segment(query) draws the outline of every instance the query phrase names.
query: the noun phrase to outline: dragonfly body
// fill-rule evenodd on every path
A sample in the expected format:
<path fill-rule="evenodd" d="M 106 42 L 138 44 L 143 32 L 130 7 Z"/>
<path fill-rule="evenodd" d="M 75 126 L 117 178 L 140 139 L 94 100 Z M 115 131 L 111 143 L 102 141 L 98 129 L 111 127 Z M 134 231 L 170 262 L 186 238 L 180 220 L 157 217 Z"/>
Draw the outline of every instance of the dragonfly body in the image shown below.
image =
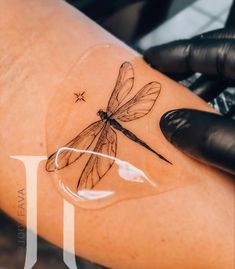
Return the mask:
<path fill-rule="evenodd" d="M 154 150 L 147 144 L 142 140 L 139 138 L 132 132 L 124 127 L 116 120 L 112 118 L 112 116 L 109 117 L 107 112 L 102 111 L 104 110 L 99 110 L 97 114 L 100 116 L 101 120 L 109 122 L 112 127 L 121 132 L 127 137 L 136 143 L 137 143 L 149 150 L 155 154 L 160 158 L 169 163 L 172 163 L 170 162 L 160 154 L 158 153 Z"/>

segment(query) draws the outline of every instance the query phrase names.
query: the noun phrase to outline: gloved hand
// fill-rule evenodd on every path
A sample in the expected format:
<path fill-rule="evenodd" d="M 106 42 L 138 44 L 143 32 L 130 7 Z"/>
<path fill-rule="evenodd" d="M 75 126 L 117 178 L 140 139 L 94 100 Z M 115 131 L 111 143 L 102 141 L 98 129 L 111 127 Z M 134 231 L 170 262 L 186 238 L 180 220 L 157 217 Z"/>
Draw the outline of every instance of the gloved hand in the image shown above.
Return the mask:
<path fill-rule="evenodd" d="M 210 101 L 228 86 L 235 86 L 235 30 L 229 30 L 223 29 L 210 32 L 200 35 L 188 40 L 182 40 L 176 41 L 163 45 L 151 48 L 145 52 L 144 59 L 153 67 L 173 78 L 184 78 L 196 72 L 204 74 L 189 87 L 206 101 Z M 211 113 L 189 109 L 178 109 L 165 113 L 160 120 L 160 126 L 163 133 L 169 141 L 190 156 L 226 171 L 235 174 L 235 121 L 226 116 L 222 116 Z"/>

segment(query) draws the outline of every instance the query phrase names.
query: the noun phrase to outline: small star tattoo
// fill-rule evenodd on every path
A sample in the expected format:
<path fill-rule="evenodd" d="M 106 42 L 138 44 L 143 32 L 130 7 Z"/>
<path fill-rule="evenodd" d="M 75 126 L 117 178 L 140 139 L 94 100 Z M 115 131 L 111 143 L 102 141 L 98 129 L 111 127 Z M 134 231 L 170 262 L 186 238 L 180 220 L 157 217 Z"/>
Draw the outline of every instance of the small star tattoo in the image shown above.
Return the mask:
<path fill-rule="evenodd" d="M 85 91 L 81 92 L 83 93 L 74 93 L 74 94 L 76 98 L 75 103 L 79 102 L 77 101 L 82 101 L 86 102 L 85 98 L 84 97 Z"/>

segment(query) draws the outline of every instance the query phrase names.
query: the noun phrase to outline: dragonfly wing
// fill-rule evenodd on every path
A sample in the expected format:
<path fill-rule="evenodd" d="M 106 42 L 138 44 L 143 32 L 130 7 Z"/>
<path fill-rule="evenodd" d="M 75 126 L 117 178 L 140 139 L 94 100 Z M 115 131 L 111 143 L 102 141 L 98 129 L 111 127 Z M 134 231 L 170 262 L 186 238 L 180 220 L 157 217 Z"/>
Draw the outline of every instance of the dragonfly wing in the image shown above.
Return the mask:
<path fill-rule="evenodd" d="M 151 82 L 147 84 L 135 95 L 135 96 L 122 106 L 113 114 L 112 118 L 125 122 L 135 120 L 144 116 L 150 112 L 156 101 L 160 93 L 161 87 L 159 83 L 157 82 Z"/>
<path fill-rule="evenodd" d="M 100 120 L 101 121 L 97 121 L 90 125 L 64 146 L 65 147 L 67 147 L 77 149 L 87 150 L 91 145 L 95 139 L 99 134 L 104 127 L 104 123 Z M 62 151 L 58 156 L 57 163 L 58 161 L 58 167 L 56 167 L 56 163 L 55 163 L 57 152 L 57 151 L 50 156 L 49 157 L 46 164 L 46 170 L 50 172 L 55 170 L 57 169 L 61 169 L 71 164 L 81 157 L 84 153 L 77 153 L 73 151 Z"/>
<path fill-rule="evenodd" d="M 79 178 L 77 186 L 78 189 L 91 189 L 103 178 L 113 165 L 114 161 L 113 159 L 108 158 L 104 156 L 96 155 L 95 153 L 105 154 L 111 157 L 115 157 L 117 149 L 117 136 L 115 132 L 110 126 L 108 122 L 105 127 L 102 131 L 94 150 L 94 154 L 91 155 L 84 168 Z"/>
<path fill-rule="evenodd" d="M 111 116 L 122 104 L 127 95 L 129 94 L 133 87 L 134 81 L 134 71 L 132 65 L 128 62 L 124 62 L 121 66 L 119 70 L 119 72 L 115 87 L 112 93 L 108 103 L 107 110 L 106 110 L 109 116 Z"/>

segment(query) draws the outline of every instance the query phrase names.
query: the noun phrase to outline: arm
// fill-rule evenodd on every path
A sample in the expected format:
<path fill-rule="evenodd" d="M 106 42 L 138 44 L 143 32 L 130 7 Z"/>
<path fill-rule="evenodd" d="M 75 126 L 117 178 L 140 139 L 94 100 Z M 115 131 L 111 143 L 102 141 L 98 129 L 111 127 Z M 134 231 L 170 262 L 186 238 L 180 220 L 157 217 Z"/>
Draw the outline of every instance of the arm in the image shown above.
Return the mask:
<path fill-rule="evenodd" d="M 121 201 L 105 208 L 94 210 L 84 210 L 76 205 L 76 254 L 111 268 L 186 268 L 229 269 L 233 267 L 234 240 L 232 236 L 234 232 L 234 198 L 233 189 L 229 176 L 198 163 L 185 156 L 171 146 L 162 135 L 158 126 L 161 115 L 168 110 L 178 107 L 188 107 L 211 111 L 206 104 L 179 85 L 147 66 L 137 54 L 75 10 L 61 1 L 12 1 L 13 5 L 3 0 L 1 4 L 6 11 L 1 24 L 1 34 L 6 37 L 0 42 L 2 59 L 1 91 L 2 111 L 0 118 L 1 134 L 1 160 L 0 201 L 1 208 L 11 216 L 17 220 L 16 197 L 18 189 L 25 185 L 23 166 L 8 156 L 15 155 L 47 155 L 53 152 L 58 141 L 62 143 L 73 137 L 78 131 L 74 120 L 76 113 L 80 113 L 79 130 L 95 119 L 94 114 L 100 107 L 105 107 L 113 87 L 121 62 L 128 61 L 133 64 L 136 78 L 135 88 L 139 89 L 151 80 L 161 83 L 161 94 L 148 119 L 140 119 L 138 123 L 127 123 L 130 128 L 151 144 L 155 145 L 158 150 L 173 163 L 172 167 L 157 159 L 153 168 L 151 155 L 147 158 L 148 172 L 163 182 L 168 181 L 173 185 L 179 178 L 189 183 L 168 192 Z M 62 203 L 64 198 L 55 186 L 49 172 L 45 171 L 45 163 L 39 168 L 38 201 L 38 233 L 46 239 L 60 246 L 62 245 Z M 120 136 L 118 143 L 122 145 L 122 156 L 140 165 L 148 154 L 138 158 L 129 153 L 139 149 L 133 144 L 127 144 L 125 138 Z M 73 93 L 79 84 L 78 92 L 85 87 L 87 103 L 78 103 L 84 107 L 78 109 L 74 107 Z M 144 134 L 141 130 L 147 121 L 149 132 Z M 103 44 L 110 44 L 110 49 L 102 48 Z M 78 72 L 82 78 L 78 82 Z"/>

